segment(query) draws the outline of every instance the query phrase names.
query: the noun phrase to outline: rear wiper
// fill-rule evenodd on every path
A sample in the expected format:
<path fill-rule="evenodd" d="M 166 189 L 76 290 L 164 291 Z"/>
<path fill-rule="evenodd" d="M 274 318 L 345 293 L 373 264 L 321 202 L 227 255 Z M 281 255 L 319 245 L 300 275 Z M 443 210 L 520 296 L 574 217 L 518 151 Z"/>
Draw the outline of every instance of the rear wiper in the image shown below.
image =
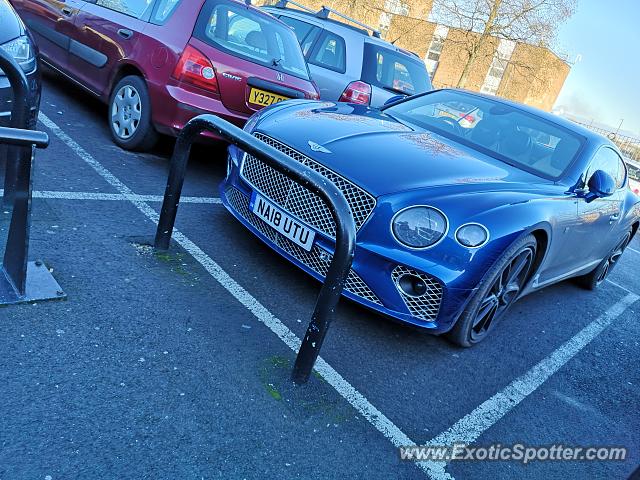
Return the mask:
<path fill-rule="evenodd" d="M 276 67 L 281 65 L 282 59 L 283 58 L 275 58 L 273 59 L 272 60 L 272 65 Z"/>

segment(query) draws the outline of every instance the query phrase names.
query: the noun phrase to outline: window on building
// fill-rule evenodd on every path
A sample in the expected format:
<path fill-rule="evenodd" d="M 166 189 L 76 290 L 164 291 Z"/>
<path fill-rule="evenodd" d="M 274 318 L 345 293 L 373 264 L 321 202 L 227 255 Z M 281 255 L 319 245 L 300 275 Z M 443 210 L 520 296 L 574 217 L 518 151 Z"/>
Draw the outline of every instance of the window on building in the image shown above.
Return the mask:
<path fill-rule="evenodd" d="M 448 32 L 448 27 L 439 24 L 435 29 L 432 40 L 425 58 L 425 62 L 428 71 L 432 78 L 435 74 L 440 60 L 440 58 Z"/>
<path fill-rule="evenodd" d="M 404 3 L 400 0 L 385 0 L 384 10 L 379 17 L 379 29 L 383 37 L 386 37 L 394 15 L 408 16 L 410 11 L 410 7 L 408 3 Z"/>
<path fill-rule="evenodd" d="M 481 88 L 481 92 L 493 95 L 497 93 L 498 89 L 515 48 L 516 43 L 508 40 L 501 40 L 494 55 L 491 65 Z"/>

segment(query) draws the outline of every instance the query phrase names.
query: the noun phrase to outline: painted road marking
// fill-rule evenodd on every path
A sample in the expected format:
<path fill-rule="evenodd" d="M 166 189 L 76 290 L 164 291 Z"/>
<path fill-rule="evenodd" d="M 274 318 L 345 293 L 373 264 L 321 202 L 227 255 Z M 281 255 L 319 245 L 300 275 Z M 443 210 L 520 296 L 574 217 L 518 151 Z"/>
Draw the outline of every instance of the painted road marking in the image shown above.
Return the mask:
<path fill-rule="evenodd" d="M 627 247 L 627 249 L 637 254 L 640 254 L 640 251 L 637 250 L 633 248 L 629 247 Z"/>
<path fill-rule="evenodd" d="M 154 202 L 163 202 L 163 196 L 155 195 L 121 194 L 90 192 L 73 192 L 51 191 L 33 191 L 32 198 L 47 199 L 82 200 L 109 201 L 131 201 Z M 209 204 L 222 204 L 220 198 L 214 197 L 200 197 L 186 196 L 181 198 L 180 203 Z M 0 189 L 0 196 L 4 195 L 3 189 Z"/>
<path fill-rule="evenodd" d="M 457 442 L 470 444 L 525 399 L 592 341 L 630 306 L 640 298 L 635 293 L 630 293 L 523 375 L 512 382 L 505 388 L 483 403 L 448 429 L 427 443 L 431 445 L 451 445 Z M 295 352 L 299 349 L 300 340 L 294 333 L 230 276 L 211 258 L 179 230 L 174 230 L 173 239 L 195 258 L 222 286 Z M 323 359 L 319 357 L 315 368 L 321 376 L 371 424 L 397 447 L 404 446 L 415 446 L 414 442 Z M 39 120 L 112 186 L 149 219 L 157 225 L 159 216 L 153 209 L 72 139 L 44 114 L 40 113 Z M 419 462 L 415 464 L 433 480 L 454 479 L 445 469 L 446 462 Z"/>
<path fill-rule="evenodd" d="M 472 444 L 485 432 L 537 389 L 570 360 L 590 343 L 631 305 L 640 298 L 637 294 L 629 293 L 574 336 L 524 374 L 512 382 L 505 388 L 484 402 L 470 413 L 462 418 L 451 427 L 428 442 L 429 445 L 452 445 L 456 443 Z M 443 480 L 450 480 L 454 478 L 445 471 L 446 462 L 423 462 L 428 474 L 432 479 Z"/>
<path fill-rule="evenodd" d="M 285 343 L 288 347 L 297 352 L 301 342 L 297 336 L 254 297 L 231 277 L 211 258 L 179 230 L 175 229 L 172 238 L 197 260 L 214 279 Z M 318 357 L 315 369 L 335 390 L 396 447 L 417 445 L 413 441 L 322 358 Z M 128 200 L 151 221 L 157 225 L 159 218 L 159 214 L 143 201 L 138 199 L 129 188 L 94 158 L 45 115 L 41 112 L 39 116 L 40 121 L 122 195 L 129 196 Z M 426 466 L 419 464 L 417 466 L 426 472 Z"/>

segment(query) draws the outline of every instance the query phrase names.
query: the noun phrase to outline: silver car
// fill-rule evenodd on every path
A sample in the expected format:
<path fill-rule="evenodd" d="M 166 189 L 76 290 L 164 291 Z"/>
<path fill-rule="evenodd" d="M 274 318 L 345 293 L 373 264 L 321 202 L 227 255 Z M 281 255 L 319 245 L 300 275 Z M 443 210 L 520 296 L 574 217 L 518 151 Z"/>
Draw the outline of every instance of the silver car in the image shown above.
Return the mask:
<path fill-rule="evenodd" d="M 291 27 L 294 31 L 301 45 L 313 78 L 319 88 L 321 99 L 366 104 L 373 106 L 381 106 L 388 100 L 399 95 L 411 95 L 431 90 L 432 86 L 425 64 L 417 55 L 397 47 L 381 39 L 379 32 L 326 6 L 316 12 L 298 3 L 284 0 L 273 6 L 262 7 L 267 11 Z M 345 22 L 334 20 L 331 15 L 339 18 Z M 290 4 L 298 8 L 289 8 Z"/>

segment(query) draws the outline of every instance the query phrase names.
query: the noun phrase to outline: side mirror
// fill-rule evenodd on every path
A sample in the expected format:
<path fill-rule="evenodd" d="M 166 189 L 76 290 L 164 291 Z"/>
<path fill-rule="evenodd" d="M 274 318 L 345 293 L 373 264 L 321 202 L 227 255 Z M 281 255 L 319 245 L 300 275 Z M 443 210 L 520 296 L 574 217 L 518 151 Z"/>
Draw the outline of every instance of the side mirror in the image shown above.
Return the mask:
<path fill-rule="evenodd" d="M 588 203 L 598 198 L 603 198 L 611 196 L 615 191 L 616 187 L 615 180 L 607 173 L 602 170 L 598 170 L 593 173 L 588 182 L 588 191 L 585 197 Z"/>
<path fill-rule="evenodd" d="M 405 95 L 396 95 L 391 97 L 385 101 L 384 106 L 386 106 L 396 102 L 398 102 L 408 97 Z"/>

